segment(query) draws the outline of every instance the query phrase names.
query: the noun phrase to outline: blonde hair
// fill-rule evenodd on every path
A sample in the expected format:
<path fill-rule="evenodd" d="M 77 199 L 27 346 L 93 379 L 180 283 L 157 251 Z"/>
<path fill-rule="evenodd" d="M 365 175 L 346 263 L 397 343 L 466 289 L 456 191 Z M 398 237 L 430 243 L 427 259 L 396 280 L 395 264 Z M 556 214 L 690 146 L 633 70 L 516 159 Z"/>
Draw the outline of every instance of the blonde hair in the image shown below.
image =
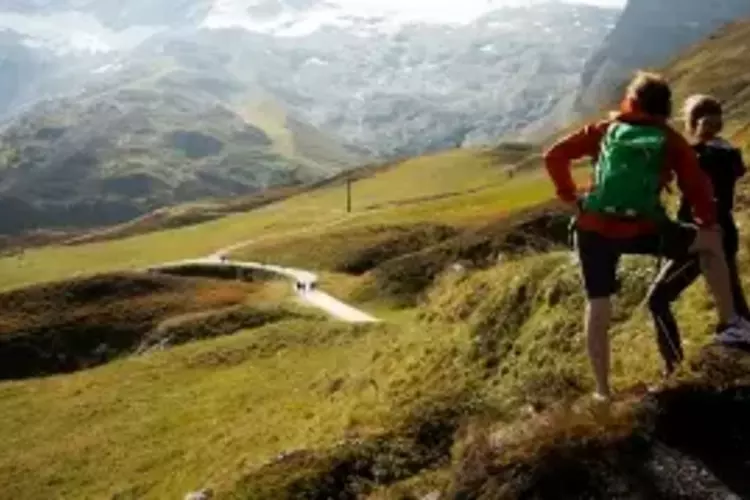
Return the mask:
<path fill-rule="evenodd" d="M 712 127 L 711 134 L 718 134 L 723 127 L 723 109 L 719 100 L 712 96 L 704 94 L 694 94 L 686 99 L 683 109 L 683 117 L 686 130 L 690 135 L 695 137 L 701 135 L 708 129 Z M 710 122 L 710 118 L 715 119 Z"/>

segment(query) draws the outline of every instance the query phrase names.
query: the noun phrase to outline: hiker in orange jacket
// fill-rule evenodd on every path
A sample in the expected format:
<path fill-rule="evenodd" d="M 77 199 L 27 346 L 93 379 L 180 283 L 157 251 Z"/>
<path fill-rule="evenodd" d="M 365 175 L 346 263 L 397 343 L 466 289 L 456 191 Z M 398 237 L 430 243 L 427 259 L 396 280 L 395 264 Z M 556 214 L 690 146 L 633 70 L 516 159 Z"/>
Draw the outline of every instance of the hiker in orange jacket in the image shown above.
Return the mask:
<path fill-rule="evenodd" d="M 617 268 L 621 255 L 634 254 L 656 255 L 679 261 L 693 254 L 699 256 L 702 270 L 716 302 L 719 316 L 718 338 L 750 339 L 750 324 L 735 313 L 728 271 L 717 223 L 711 183 L 700 167 L 694 152 L 684 138 L 667 124 L 672 112 L 672 95 L 670 87 L 661 76 L 640 72 L 628 87 L 620 111 L 607 120 L 588 125 L 557 142 L 545 154 L 546 168 L 556 188 L 557 195 L 575 214 L 574 236 L 588 302 L 585 318 L 588 351 L 596 382 L 595 398 L 606 400 L 612 396 L 609 382 L 610 362 L 609 330 L 612 310 L 611 298 L 617 291 Z M 676 222 L 667 218 L 659 197 L 661 191 L 675 177 L 682 193 L 692 208 L 694 225 Z M 579 197 L 571 172 L 572 162 L 585 157 L 593 158 L 595 174 L 588 192 Z M 617 193 L 620 184 L 625 191 Z"/>

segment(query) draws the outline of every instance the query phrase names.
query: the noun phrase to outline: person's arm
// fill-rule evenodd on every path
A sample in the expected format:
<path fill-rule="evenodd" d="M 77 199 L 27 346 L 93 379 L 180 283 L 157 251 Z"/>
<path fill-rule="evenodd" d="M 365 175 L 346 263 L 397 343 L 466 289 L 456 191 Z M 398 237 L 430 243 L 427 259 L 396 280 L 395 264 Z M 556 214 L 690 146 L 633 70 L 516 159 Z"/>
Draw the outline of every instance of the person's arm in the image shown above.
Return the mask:
<path fill-rule="evenodd" d="M 716 223 L 716 209 L 713 188 L 710 178 L 701 168 L 696 154 L 684 138 L 676 132 L 670 132 L 668 145 L 667 162 L 674 172 L 680 190 L 692 208 L 694 220 L 699 227 L 713 227 Z"/>
<path fill-rule="evenodd" d="M 576 186 L 573 179 L 571 168 L 573 161 L 586 157 L 597 157 L 599 150 L 599 146 L 608 126 L 608 122 L 601 122 L 596 124 L 588 125 L 560 140 L 551 147 L 544 155 L 545 166 L 555 186 L 558 198 L 567 203 L 575 203 L 578 199 Z"/>

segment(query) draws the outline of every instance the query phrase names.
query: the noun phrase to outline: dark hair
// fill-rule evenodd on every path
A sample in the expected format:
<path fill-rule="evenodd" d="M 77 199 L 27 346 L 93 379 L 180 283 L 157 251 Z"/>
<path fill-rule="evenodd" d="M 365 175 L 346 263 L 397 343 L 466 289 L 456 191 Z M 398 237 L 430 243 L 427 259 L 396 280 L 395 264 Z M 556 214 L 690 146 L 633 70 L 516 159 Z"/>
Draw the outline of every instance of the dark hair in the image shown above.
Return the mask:
<path fill-rule="evenodd" d="M 647 114 L 663 118 L 669 118 L 672 113 L 672 92 L 669 85 L 663 77 L 656 74 L 644 72 L 639 72 L 627 87 L 626 97 L 635 102 L 639 110 Z"/>
<path fill-rule="evenodd" d="M 696 135 L 701 121 L 708 117 L 716 117 L 720 119 L 717 128 L 716 132 L 720 132 L 723 124 L 721 119 L 723 116 L 723 109 L 721 103 L 715 98 L 709 95 L 701 94 L 691 95 L 685 102 L 684 109 L 684 119 L 687 132 L 692 135 Z"/>

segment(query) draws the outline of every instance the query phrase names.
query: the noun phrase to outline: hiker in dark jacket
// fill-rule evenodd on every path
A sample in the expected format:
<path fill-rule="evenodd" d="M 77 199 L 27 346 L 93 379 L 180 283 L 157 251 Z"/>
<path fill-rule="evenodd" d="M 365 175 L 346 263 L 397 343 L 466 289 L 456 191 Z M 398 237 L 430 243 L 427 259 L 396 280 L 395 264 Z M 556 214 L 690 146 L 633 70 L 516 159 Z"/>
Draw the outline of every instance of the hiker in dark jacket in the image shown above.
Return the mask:
<path fill-rule="evenodd" d="M 666 123 L 672 114 L 672 96 L 670 86 L 659 76 L 641 72 L 629 85 L 619 113 L 608 120 L 586 126 L 556 143 L 545 154 L 546 167 L 555 185 L 558 197 L 576 214 L 574 234 L 588 302 L 585 319 L 589 355 L 596 380 L 595 398 L 606 400 L 612 395 L 609 382 L 610 362 L 609 330 L 612 312 L 611 297 L 617 290 L 617 268 L 621 255 L 632 254 L 660 255 L 676 261 L 697 256 L 717 306 L 721 339 L 750 339 L 750 323 L 736 314 L 727 265 L 724 255 L 711 182 L 701 169 L 694 152 L 686 140 Z M 692 209 L 694 226 L 670 220 L 661 202 L 660 194 L 673 175 Z M 594 159 L 595 169 L 592 186 L 583 198 L 579 196 L 570 171 L 572 162 L 586 157 Z"/>
<path fill-rule="evenodd" d="M 736 182 L 745 174 L 746 169 L 741 152 L 719 136 L 723 127 L 723 112 L 721 104 L 713 97 L 697 94 L 687 100 L 685 106 L 685 124 L 687 134 L 693 144 L 701 168 L 712 182 L 718 222 L 722 232 L 723 248 L 729 272 L 736 313 L 750 320 L 750 312 L 742 287 L 737 264 L 739 244 L 738 230 L 733 215 Z M 673 372 L 684 356 L 680 334 L 670 306 L 701 274 L 699 259 L 692 257 L 670 261 L 661 271 L 649 295 L 649 307 L 653 315 L 660 353 L 664 361 L 667 375 Z M 694 220 L 689 201 L 683 196 L 678 214 L 678 220 L 693 224 Z M 723 332 L 721 340 L 727 343 L 743 340 L 731 338 L 731 332 Z"/>

